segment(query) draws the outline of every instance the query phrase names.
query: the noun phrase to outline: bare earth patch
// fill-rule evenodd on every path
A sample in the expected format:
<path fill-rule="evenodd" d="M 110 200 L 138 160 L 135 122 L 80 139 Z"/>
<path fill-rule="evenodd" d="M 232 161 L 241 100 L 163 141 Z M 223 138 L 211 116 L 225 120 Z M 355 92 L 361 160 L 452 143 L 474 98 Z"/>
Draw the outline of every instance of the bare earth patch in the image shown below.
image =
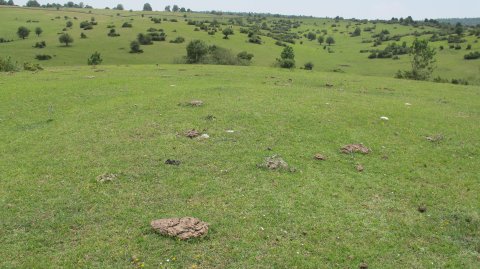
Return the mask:
<path fill-rule="evenodd" d="M 370 153 L 371 150 L 363 145 L 364 144 L 350 144 L 341 148 L 341 152 L 346 154 L 357 153 L 367 154 Z"/>
<path fill-rule="evenodd" d="M 359 163 L 356 167 L 356 170 L 359 172 L 363 172 L 364 170 L 364 166 L 360 164 Z"/>
<path fill-rule="evenodd" d="M 204 103 L 203 101 L 199 100 L 193 100 L 189 102 L 189 105 L 193 107 L 198 107 L 203 105 Z"/>
<path fill-rule="evenodd" d="M 258 167 L 266 168 L 270 170 L 287 170 L 291 172 L 295 172 L 295 168 L 290 167 L 287 162 L 284 161 L 280 156 L 274 155 L 273 156 L 265 158 L 264 162 L 258 165 Z"/>
<path fill-rule="evenodd" d="M 151 223 L 151 227 L 158 233 L 162 235 L 174 237 L 178 238 L 182 240 L 187 240 L 193 238 L 197 238 L 207 234 L 208 232 L 208 224 L 196 218 L 190 217 L 186 217 L 182 218 L 176 218 L 153 220 Z"/>
<path fill-rule="evenodd" d="M 196 131 L 198 130 L 193 129 L 185 132 L 185 136 L 192 139 L 196 137 L 200 136 L 200 132 Z"/>
<path fill-rule="evenodd" d="M 327 157 L 319 153 L 318 153 L 314 155 L 314 159 L 323 161 L 327 160 Z"/>

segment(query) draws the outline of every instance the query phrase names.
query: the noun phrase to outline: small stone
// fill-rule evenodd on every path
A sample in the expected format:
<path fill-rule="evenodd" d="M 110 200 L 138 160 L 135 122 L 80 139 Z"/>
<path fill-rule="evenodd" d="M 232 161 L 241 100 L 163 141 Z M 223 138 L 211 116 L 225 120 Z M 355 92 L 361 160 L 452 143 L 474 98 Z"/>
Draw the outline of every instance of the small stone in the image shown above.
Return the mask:
<path fill-rule="evenodd" d="M 384 121 L 389 121 L 389 118 L 385 116 L 380 117 L 380 119 Z"/>
<path fill-rule="evenodd" d="M 323 161 L 327 160 L 326 156 L 323 155 L 319 153 L 317 153 L 316 155 L 315 153 L 314 159 Z"/>
<path fill-rule="evenodd" d="M 201 140 L 206 140 L 210 138 L 211 137 L 207 134 L 203 134 L 197 138 Z"/>
<path fill-rule="evenodd" d="M 153 220 L 151 223 L 151 227 L 158 233 L 162 235 L 174 237 L 178 238 L 182 240 L 189 240 L 187 239 L 202 237 L 208 233 L 208 224 L 196 218 L 190 217 L 185 217 L 183 218 L 176 218 Z"/>

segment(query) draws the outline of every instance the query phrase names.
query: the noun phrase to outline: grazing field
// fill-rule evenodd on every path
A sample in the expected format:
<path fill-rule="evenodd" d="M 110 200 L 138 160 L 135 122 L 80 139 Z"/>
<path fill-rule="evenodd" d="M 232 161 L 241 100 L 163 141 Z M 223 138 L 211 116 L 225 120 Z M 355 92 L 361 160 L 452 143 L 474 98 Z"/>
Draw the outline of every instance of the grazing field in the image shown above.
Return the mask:
<path fill-rule="evenodd" d="M 480 87 L 400 80 L 382 77 L 276 69 L 267 67 L 236 67 L 162 64 L 85 67 L 50 67 L 41 72 L 0 73 L 0 268 L 355 268 L 366 262 L 370 268 L 478 268 L 480 261 L 480 162 L 480 116 Z M 209 234 L 203 239 L 179 241 L 154 234 L 149 224 L 152 219 L 193 215 L 211 224 Z M 143 62 L 154 57 L 168 63 L 170 55 L 152 47 L 142 55 L 112 59 L 117 52 L 109 54 L 106 45 L 102 50 L 107 63 Z M 57 48 L 55 64 L 81 64 L 96 46 L 74 43 L 85 48 L 75 54 L 70 48 Z M 273 171 L 257 166 L 272 155 L 280 155 L 291 168 L 284 171 Z M 30 40 L 2 46 L 0 52 L 26 58 Z M 362 143 L 371 150 L 370 154 L 342 154 L 339 148 L 350 143 Z M 209 139 L 187 138 L 183 134 L 192 128 L 209 135 Z M 262 44 L 256 54 L 259 65 L 268 65 L 268 60 L 261 57 Z M 112 182 L 98 182 L 99 176 L 111 173 Z M 193 107 L 185 104 L 192 100 L 203 100 L 203 106 Z M 167 159 L 180 160 L 179 166 L 164 164 Z M 327 158 L 323 161 L 313 159 L 318 152 Z M 55 16 L 53 11 L 43 15 L 45 19 Z M 28 11 L 33 19 L 40 11 Z M 106 22 L 111 18 L 95 15 Z M 0 8 L 2 21 L 6 13 Z M 226 42 L 235 43 L 237 36 Z M 238 47 L 248 46 L 239 41 Z M 363 165 L 363 173 L 356 170 Z"/>
<path fill-rule="evenodd" d="M 61 66 L 86 65 L 88 57 L 97 50 L 104 57 L 104 64 L 112 65 L 123 64 L 171 64 L 186 55 L 185 47 L 192 39 L 201 39 L 211 45 L 215 45 L 229 49 L 235 54 L 246 51 L 254 55 L 252 66 L 272 66 L 284 47 L 276 45 L 271 35 L 292 37 L 295 44 L 282 43 L 294 47 L 298 68 L 310 61 L 315 65 L 314 71 L 322 71 L 388 77 L 394 77 L 398 70 L 408 69 L 410 65 L 408 55 L 400 55 L 398 60 L 386 59 L 368 59 L 371 50 L 384 49 L 393 42 L 399 45 L 406 41 L 409 47 L 414 38 L 430 39 L 434 33 L 443 34 L 442 30 L 426 25 L 406 25 L 377 22 L 310 18 L 282 18 L 255 16 L 216 15 L 195 13 L 151 12 L 86 9 L 36 9 L 0 7 L 0 37 L 14 42 L 0 43 L 0 57 L 12 56 L 15 61 L 40 63 L 44 66 Z M 475 36 L 465 29 L 461 43 L 449 43 L 445 40 L 431 42 L 432 46 L 437 49 L 437 68 L 433 74 L 432 78 L 465 80 L 472 84 L 480 85 L 480 60 L 464 60 L 464 55 L 471 52 L 480 51 L 479 36 Z M 144 54 L 129 54 L 131 40 L 135 40 L 140 32 L 146 34 L 149 28 L 162 29 L 166 35 L 166 41 L 143 46 Z M 325 42 L 321 46 L 316 38 L 310 41 L 306 36 L 309 32 L 317 36 L 334 37 L 335 43 L 328 47 Z M 60 33 L 69 33 L 74 39 L 74 43 L 69 47 L 65 47 L 57 41 Z M 385 30 L 389 32 L 388 38 L 401 37 L 398 41 L 393 40 L 383 41 L 379 46 L 373 46 L 378 34 Z M 261 39 L 262 44 L 249 43 L 248 33 L 241 33 L 241 28 L 256 32 Z M 17 38 L 16 31 L 19 26 L 25 26 L 32 31 L 28 38 L 24 39 Z M 80 22 L 90 21 L 93 17 L 97 24 L 90 30 L 81 30 Z M 234 34 L 227 39 L 223 39 L 221 28 L 233 27 Z M 34 60 L 37 54 L 46 54 L 53 57 L 48 61 Z M 188 20 L 203 24 L 207 28 L 194 31 L 200 26 L 188 25 Z M 47 46 L 42 49 L 32 48 L 36 42 L 45 41 Z M 170 42 L 178 37 L 184 37 L 186 42 L 179 44 Z M 38 38 L 34 33 L 35 27 L 41 27 L 44 31 Z M 110 26 L 115 28 L 118 37 L 109 37 Z M 355 37 L 349 36 L 357 27 L 361 29 L 360 35 Z M 123 23 L 130 23 L 132 28 L 122 28 Z M 151 18 L 161 19 L 161 23 L 154 23 Z M 87 35 L 86 39 L 80 39 L 81 32 Z M 68 21 L 73 23 L 73 27 L 65 27 Z M 449 48 L 452 45 L 459 45 L 460 49 Z M 296 28 L 290 27 L 298 22 Z M 452 34 L 440 36 L 444 38 Z M 467 50 L 469 44 L 471 49 Z"/>

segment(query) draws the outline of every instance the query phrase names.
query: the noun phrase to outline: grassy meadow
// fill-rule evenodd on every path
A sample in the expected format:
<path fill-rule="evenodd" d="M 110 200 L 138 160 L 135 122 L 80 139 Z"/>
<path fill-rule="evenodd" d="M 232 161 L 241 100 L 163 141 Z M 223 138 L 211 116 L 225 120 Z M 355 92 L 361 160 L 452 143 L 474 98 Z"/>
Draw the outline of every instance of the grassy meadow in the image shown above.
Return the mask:
<path fill-rule="evenodd" d="M 132 268 L 131 257 L 137 257 L 148 268 L 356 268 L 363 261 L 373 268 L 477 268 L 480 256 L 479 163 L 479 89 L 475 86 L 455 86 L 344 74 L 284 70 L 261 67 L 231 67 L 167 65 L 136 65 L 138 66 L 59 67 L 36 73 L 1 74 L 0 143 L 1 161 L 0 180 L 0 268 Z M 150 230 L 149 223 L 152 219 L 177 216 L 195 216 L 211 224 L 207 238 L 184 242 L 159 236 Z M 275 154 L 281 155 L 296 172 L 274 172 L 256 167 L 264 158 Z M 342 145 L 362 142 L 373 151 L 368 155 L 347 155 L 339 153 Z M 187 139 L 182 133 L 194 128 L 210 135 L 208 140 Z M 120 175 L 112 183 L 99 183 L 96 179 L 105 172 Z M 204 100 L 204 107 L 192 107 L 181 105 L 193 99 Z M 182 161 L 179 167 L 164 165 L 166 158 Z M 312 159 L 317 152 L 329 158 L 323 162 Z M 357 163 L 366 167 L 362 174 L 355 170 Z M 444 138 L 436 142 L 427 141 L 427 136 Z M 421 204 L 428 208 L 423 214 L 416 210 Z M 380 121 L 381 116 L 388 116 L 390 121 Z"/>
<path fill-rule="evenodd" d="M 41 71 L 0 72 L 0 268 L 358 268 L 362 263 L 372 268 L 480 268 L 480 61 L 464 61 L 467 43 L 472 45 L 471 51 L 480 51 L 475 36 L 467 36 L 461 50 L 449 49 L 447 41 L 431 42 L 432 47 L 446 47 L 437 51 L 437 68 L 433 75 L 448 79 L 465 79 L 470 86 L 394 79 L 396 71 L 410 68 L 409 55 L 403 55 L 398 59 L 368 59 L 368 54 L 359 51 L 372 49 L 372 43 L 361 43 L 371 38 L 372 33 L 363 31 L 359 38 L 348 35 L 357 25 L 348 20 L 301 18 L 301 27 L 290 30 L 303 33 L 325 30 L 337 40 L 330 52 L 316 41 L 303 37 L 293 45 L 298 68 L 289 70 L 272 67 L 283 48 L 270 37 L 262 36 L 263 44 L 251 44 L 238 26 L 234 26 L 235 34 L 226 41 L 220 32 L 210 35 L 186 23 L 182 13 L 134 12 L 110 10 L 40 9 L 0 7 L 0 38 L 14 41 L 0 44 L 0 58 L 9 56 L 16 61 L 39 63 L 46 69 Z M 200 39 L 238 53 L 244 51 L 255 54 L 251 66 L 184 65 L 175 63 L 186 54 L 186 45 L 192 39 Z M 150 227 L 150 220 L 186 216 L 196 217 L 210 224 L 209 235 L 199 239 L 180 241 L 156 234 Z M 129 43 L 150 27 L 163 28 L 168 41 L 142 47 L 144 54 L 129 54 Z M 422 29 L 396 24 L 376 23 L 376 34 L 384 29 L 396 35 L 436 29 L 424 25 Z M 292 169 L 285 171 L 273 171 L 260 167 L 266 157 L 281 156 Z M 341 146 L 360 142 L 371 150 L 371 154 L 342 154 Z M 76 39 L 70 47 L 59 45 L 58 36 L 69 19 L 75 24 L 66 31 Z M 228 21 L 236 16 L 187 13 L 187 19 Z M 98 23 L 93 30 L 83 31 L 89 38 L 80 40 L 79 23 L 93 17 Z M 104 61 L 97 67 L 87 66 L 87 58 L 96 51 L 100 52 Z M 209 135 L 208 139 L 187 139 L 185 132 L 194 129 Z M 22 25 L 33 31 L 27 39 L 18 39 L 16 31 Z M 120 37 L 108 37 L 108 25 L 115 25 Z M 179 20 L 153 24 L 149 16 Z M 50 61 L 35 61 L 35 54 L 53 55 Z M 111 182 L 99 182 L 98 177 L 107 174 L 116 175 Z M 309 60 L 316 65 L 312 71 L 298 69 Z M 179 36 L 185 37 L 186 43 L 175 44 L 168 42 Z M 187 105 L 191 100 L 203 100 L 203 106 L 194 107 Z M 44 49 L 31 48 L 39 40 L 48 43 Z M 33 32 L 39 25 L 45 31 L 39 38 Z M 164 164 L 169 159 L 181 161 L 179 166 Z M 398 43 L 413 41 L 414 36 L 405 36 Z M 318 152 L 327 158 L 323 162 L 314 158 Z M 133 28 L 121 28 L 123 22 L 132 22 Z M 265 20 L 270 24 L 279 18 L 269 17 Z M 374 27 L 369 21 L 359 27 Z M 392 42 L 385 42 L 378 48 L 384 48 Z"/>

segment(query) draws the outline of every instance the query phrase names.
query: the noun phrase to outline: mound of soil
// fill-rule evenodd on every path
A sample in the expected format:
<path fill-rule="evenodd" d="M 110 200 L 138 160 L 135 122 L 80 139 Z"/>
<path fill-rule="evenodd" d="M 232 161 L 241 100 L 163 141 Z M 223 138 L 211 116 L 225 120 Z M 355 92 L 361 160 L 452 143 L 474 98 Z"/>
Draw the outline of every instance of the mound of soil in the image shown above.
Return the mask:
<path fill-rule="evenodd" d="M 185 132 L 185 136 L 189 138 L 193 138 L 192 139 L 197 137 L 200 136 L 200 132 L 196 131 L 198 130 L 193 129 Z"/>
<path fill-rule="evenodd" d="M 198 107 L 203 105 L 204 104 L 203 101 L 199 100 L 193 100 L 189 102 L 189 105 L 193 107 Z"/>
<path fill-rule="evenodd" d="M 289 169 L 289 165 L 280 157 L 276 155 L 273 156 L 265 158 L 264 162 L 258 166 L 263 167 L 264 167 L 270 170 L 287 170 Z"/>
<path fill-rule="evenodd" d="M 348 144 L 350 145 L 345 145 L 345 146 L 341 148 L 341 152 L 346 154 L 359 153 L 366 154 L 370 153 L 370 149 L 369 149 L 362 144 Z"/>
<path fill-rule="evenodd" d="M 187 240 L 193 238 L 197 238 L 207 234 L 208 232 L 208 224 L 196 218 L 190 217 L 186 217 L 182 218 L 176 218 L 153 220 L 151 223 L 151 227 L 158 233 L 162 235 L 174 237 L 178 238 L 182 240 Z"/>
<path fill-rule="evenodd" d="M 101 183 L 115 181 L 113 180 L 117 179 L 118 175 L 110 173 L 105 173 L 107 174 L 103 174 L 97 177 L 97 181 Z"/>
<path fill-rule="evenodd" d="M 314 159 L 323 161 L 327 160 L 327 157 L 319 153 L 317 153 L 316 155 L 315 153 Z"/>

